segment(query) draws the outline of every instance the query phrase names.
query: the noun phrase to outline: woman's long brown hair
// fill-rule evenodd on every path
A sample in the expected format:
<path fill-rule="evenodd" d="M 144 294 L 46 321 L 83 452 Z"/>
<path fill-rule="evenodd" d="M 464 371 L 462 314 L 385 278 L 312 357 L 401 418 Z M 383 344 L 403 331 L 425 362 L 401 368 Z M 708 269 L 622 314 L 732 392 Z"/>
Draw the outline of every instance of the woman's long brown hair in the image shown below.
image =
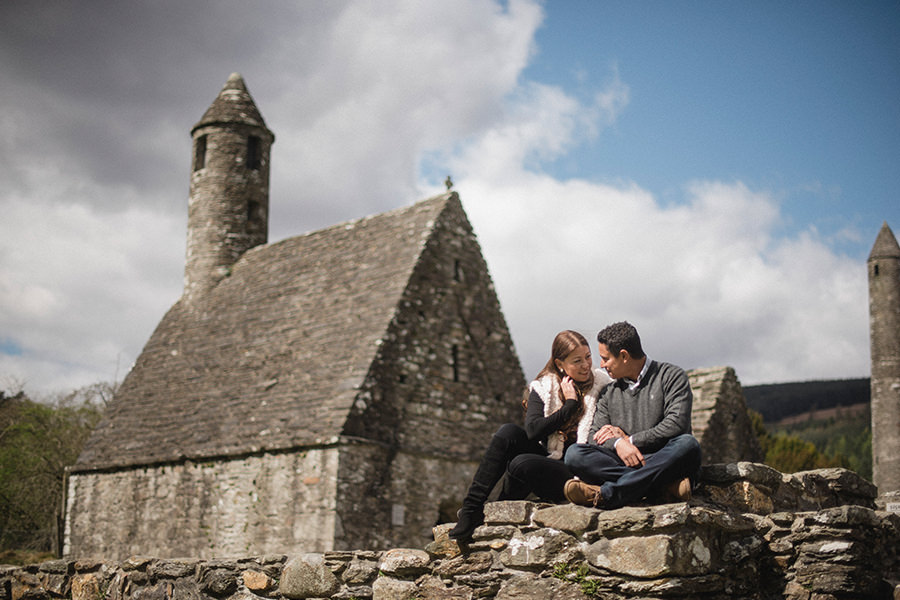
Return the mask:
<path fill-rule="evenodd" d="M 574 330 L 563 330 L 556 335 L 551 346 L 551 356 L 545 365 L 534 379 L 539 379 L 547 374 L 556 377 L 557 384 L 561 381 L 563 373 L 556 365 L 555 360 L 562 361 L 574 351 L 580 347 L 590 347 L 585 337 Z M 593 387 L 594 381 L 593 369 L 585 382 L 574 382 L 580 399 L 588 391 Z M 527 404 L 531 389 L 526 388 L 523 400 L 523 408 L 527 410 Z M 565 401 L 560 388 L 558 387 L 559 398 L 561 405 Z M 572 418 L 575 424 L 582 414 L 580 409 L 576 418 Z M 572 423 L 567 425 L 566 430 L 571 429 Z"/>

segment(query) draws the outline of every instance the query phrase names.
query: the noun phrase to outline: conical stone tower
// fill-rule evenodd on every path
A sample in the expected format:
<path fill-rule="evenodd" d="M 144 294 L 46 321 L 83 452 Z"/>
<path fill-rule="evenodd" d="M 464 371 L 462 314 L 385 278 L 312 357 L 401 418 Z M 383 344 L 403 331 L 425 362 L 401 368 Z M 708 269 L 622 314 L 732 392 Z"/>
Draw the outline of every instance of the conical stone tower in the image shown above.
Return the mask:
<path fill-rule="evenodd" d="M 871 411 L 873 466 L 873 481 L 877 486 L 880 494 L 900 490 L 900 247 L 892 231 L 885 221 L 878 235 L 868 260 L 871 366 Z"/>
<path fill-rule="evenodd" d="M 247 249 L 267 243 L 268 215 L 269 159 L 274 135 L 267 127 L 240 75 L 234 72 L 229 78 L 217 97 L 192 130 L 193 146 L 193 159 L 190 189 L 184 296 L 189 302 L 195 301 L 227 275 L 230 268 Z"/>

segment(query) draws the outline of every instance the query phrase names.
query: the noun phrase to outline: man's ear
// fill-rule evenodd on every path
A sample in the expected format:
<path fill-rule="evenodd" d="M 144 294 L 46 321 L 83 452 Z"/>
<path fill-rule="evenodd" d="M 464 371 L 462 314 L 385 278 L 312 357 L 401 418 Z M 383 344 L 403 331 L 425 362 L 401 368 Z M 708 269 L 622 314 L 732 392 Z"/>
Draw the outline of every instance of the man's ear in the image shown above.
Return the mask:
<path fill-rule="evenodd" d="M 634 360 L 633 359 L 630 354 L 626 349 L 621 349 L 619 355 L 620 359 L 624 362 L 628 362 L 632 360 Z"/>

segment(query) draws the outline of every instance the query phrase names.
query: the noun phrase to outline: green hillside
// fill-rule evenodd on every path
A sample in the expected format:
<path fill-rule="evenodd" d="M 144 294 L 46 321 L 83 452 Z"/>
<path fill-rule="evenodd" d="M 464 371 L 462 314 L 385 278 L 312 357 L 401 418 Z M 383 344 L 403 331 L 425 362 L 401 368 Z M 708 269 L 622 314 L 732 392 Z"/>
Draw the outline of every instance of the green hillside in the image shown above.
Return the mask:
<path fill-rule="evenodd" d="M 870 395 L 869 378 L 847 380 L 820 381 L 748 386 L 743 388 L 748 407 L 757 414 L 756 425 L 761 444 L 766 454 L 765 464 L 787 473 L 817 468 L 840 467 L 851 469 L 867 479 L 872 479 Z"/>

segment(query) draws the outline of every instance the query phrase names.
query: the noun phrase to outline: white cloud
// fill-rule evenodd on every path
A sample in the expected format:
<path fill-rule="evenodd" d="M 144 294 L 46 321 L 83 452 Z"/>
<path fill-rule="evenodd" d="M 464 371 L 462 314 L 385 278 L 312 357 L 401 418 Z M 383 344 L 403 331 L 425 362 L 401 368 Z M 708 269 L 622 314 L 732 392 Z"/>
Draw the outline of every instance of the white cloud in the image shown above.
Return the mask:
<path fill-rule="evenodd" d="M 474 0 L 450 3 L 392 2 L 352 2 L 333 20 L 320 24 L 328 33 L 317 47 L 309 50 L 300 39 L 282 48 L 285 64 L 304 62 L 304 77 L 289 80 L 275 97 L 267 101 L 264 111 L 268 124 L 277 129 L 273 160 L 272 193 L 283 200 L 272 204 L 276 222 L 302 223 L 303 230 L 329 225 L 342 210 L 349 218 L 405 204 L 418 193 L 416 167 L 421 153 L 441 148 L 479 132 L 496 120 L 533 51 L 533 36 L 543 16 L 540 7 L 533 2 L 513 1 L 504 12 L 491 2 Z M 298 230 L 275 226 L 273 237 L 296 234 Z"/>
<path fill-rule="evenodd" d="M 744 383 L 851 377 L 867 372 L 868 354 L 857 349 L 866 347 L 866 301 L 865 272 L 857 262 L 839 256 L 809 231 L 795 239 L 773 237 L 780 216 L 777 204 L 765 193 L 751 191 L 741 183 L 697 182 L 685 188 L 685 203 L 665 208 L 639 186 L 615 187 L 581 181 L 559 181 L 521 171 L 519 183 L 474 179 L 460 181 L 464 202 L 483 247 L 526 371 L 535 372 L 545 361 L 549 341 L 558 329 L 575 328 L 592 340 L 598 329 L 611 322 L 628 319 L 642 330 L 647 351 L 659 359 L 678 363 L 687 368 L 727 365 L 735 367 Z"/>
<path fill-rule="evenodd" d="M 70 389 L 123 376 L 168 306 L 178 297 L 180 272 L 161 272 L 157 264 L 175 265 L 182 260 L 184 244 L 184 223 L 168 215 L 132 206 L 120 212 L 106 213 L 93 209 L 87 200 L 71 190 L 60 190 L 48 199 L 6 198 L 0 206 L 13 226 L 0 239 L 0 335 L 18 351 L 0 354 L 0 373 L 24 383 L 27 389 L 45 392 Z M 95 188 L 80 193 L 109 193 Z"/>

